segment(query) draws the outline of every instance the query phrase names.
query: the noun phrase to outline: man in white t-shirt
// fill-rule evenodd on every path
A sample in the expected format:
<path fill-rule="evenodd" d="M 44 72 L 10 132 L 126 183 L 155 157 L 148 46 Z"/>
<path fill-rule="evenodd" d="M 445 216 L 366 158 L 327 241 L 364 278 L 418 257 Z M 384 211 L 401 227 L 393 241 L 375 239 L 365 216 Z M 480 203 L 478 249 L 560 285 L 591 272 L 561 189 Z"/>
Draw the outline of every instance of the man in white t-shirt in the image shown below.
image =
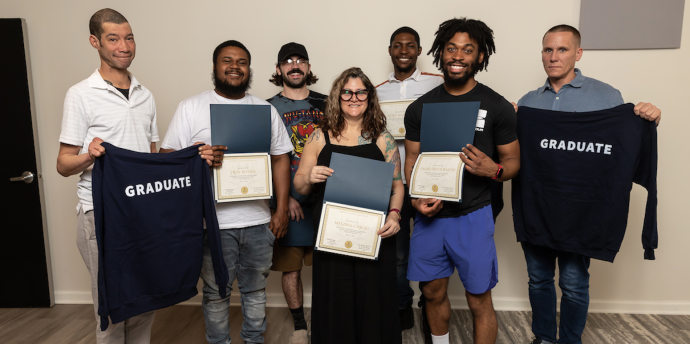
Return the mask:
<path fill-rule="evenodd" d="M 65 177 L 81 173 L 78 188 L 79 202 L 77 206 L 78 222 L 77 245 L 90 273 L 92 294 L 97 323 L 97 343 L 149 343 L 154 311 L 130 318 L 117 324 L 111 324 L 102 332 L 98 313 L 98 250 L 94 223 L 91 176 L 92 167 L 96 158 L 106 153 L 101 143 L 105 141 L 119 147 L 139 152 L 156 152 L 156 143 L 159 139 L 157 130 L 155 102 L 152 94 L 129 73 L 128 69 L 135 55 L 136 46 L 131 28 L 124 16 L 114 10 L 107 8 L 96 12 L 90 19 L 90 44 L 98 51 L 100 58 L 100 68 L 89 77 L 69 89 L 65 98 L 59 154 L 57 160 L 57 171 Z"/>
<path fill-rule="evenodd" d="M 408 99 L 416 99 L 444 82 L 442 75 L 421 72 L 416 66 L 417 59 L 422 50 L 418 33 L 410 27 L 400 27 L 391 36 L 388 49 L 394 68 L 394 72 L 389 74 L 388 80 L 377 86 L 376 90 L 380 101 Z M 405 330 L 414 327 L 414 319 L 412 311 L 412 300 L 414 293 L 407 278 L 407 273 L 410 242 L 410 220 L 414 218 L 416 211 L 411 205 L 406 182 L 403 176 L 403 182 L 406 188 L 404 202 L 401 211 L 401 228 L 396 237 L 397 279 L 398 306 L 400 313 L 401 329 Z M 404 140 L 398 140 L 398 148 L 401 158 L 401 171 L 404 167 L 405 155 Z M 430 332 L 428 328 L 428 323 L 423 323 L 423 329 L 430 339 Z M 419 305 L 424 305 L 422 300 Z"/>
<path fill-rule="evenodd" d="M 209 247 L 205 244 L 201 277 L 204 283 L 202 304 L 206 326 L 207 339 L 209 343 L 231 343 L 228 308 L 232 281 L 237 278 L 240 292 L 244 321 L 240 335 L 245 343 L 264 343 L 262 334 L 266 329 L 265 305 L 266 301 L 265 289 L 272 260 L 274 240 L 285 235 L 288 223 L 288 198 L 290 183 L 290 153 L 293 147 L 276 109 L 271 105 L 271 138 L 270 150 L 275 197 L 277 204 L 276 212 L 272 216 L 266 200 L 221 203 L 215 204 L 221 235 L 221 241 L 224 258 L 230 276 L 228 286 L 216 286 Z M 221 166 L 224 152 L 228 148 L 223 146 L 211 146 L 210 104 L 243 104 L 270 105 L 265 101 L 246 92 L 251 82 L 251 55 L 242 43 L 231 40 L 222 43 L 215 50 L 213 56 L 213 72 L 215 89 L 185 99 L 178 106 L 161 146 L 161 152 L 171 152 L 199 143 L 206 143 L 199 149 L 201 158 L 207 160 L 209 166 Z M 220 287 L 226 288 L 226 298 L 221 298 L 219 292 Z"/>

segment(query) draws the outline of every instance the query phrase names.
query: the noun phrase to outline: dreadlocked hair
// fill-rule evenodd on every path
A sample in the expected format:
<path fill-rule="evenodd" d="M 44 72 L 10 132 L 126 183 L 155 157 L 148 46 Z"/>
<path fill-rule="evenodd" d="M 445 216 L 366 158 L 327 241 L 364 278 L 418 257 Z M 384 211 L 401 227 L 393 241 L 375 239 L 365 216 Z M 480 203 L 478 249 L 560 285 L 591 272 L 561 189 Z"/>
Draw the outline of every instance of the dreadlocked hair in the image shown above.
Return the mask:
<path fill-rule="evenodd" d="M 455 34 L 459 32 L 467 33 L 471 39 L 476 41 L 478 45 L 478 51 L 480 55 L 483 54 L 483 61 L 479 63 L 478 72 L 487 69 L 489 62 L 489 57 L 495 52 L 495 48 L 493 36 L 493 31 L 483 22 L 478 20 L 463 18 L 455 18 L 441 23 L 438 30 L 435 34 L 435 38 L 431 48 L 427 54 L 434 57 L 433 63 L 441 70 L 443 69 L 442 62 L 443 51 L 446 45 Z"/>
<path fill-rule="evenodd" d="M 319 125 L 325 135 L 331 133 L 334 138 L 339 138 L 345 126 L 345 120 L 341 112 L 340 101 L 341 90 L 348 81 L 353 78 L 359 78 L 369 92 L 367 100 L 367 108 L 363 116 L 361 136 L 365 139 L 375 141 L 386 129 L 386 118 L 380 107 L 376 89 L 369 79 L 360 68 L 352 67 L 342 72 L 334 81 L 330 92 L 326 102 L 326 108 L 324 116 Z"/>

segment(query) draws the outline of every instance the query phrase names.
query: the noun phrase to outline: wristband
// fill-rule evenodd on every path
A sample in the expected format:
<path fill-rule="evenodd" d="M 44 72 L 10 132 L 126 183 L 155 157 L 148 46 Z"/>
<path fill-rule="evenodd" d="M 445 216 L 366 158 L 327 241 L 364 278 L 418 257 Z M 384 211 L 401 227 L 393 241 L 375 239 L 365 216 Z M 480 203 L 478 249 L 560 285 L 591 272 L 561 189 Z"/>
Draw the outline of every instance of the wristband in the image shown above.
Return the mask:
<path fill-rule="evenodd" d="M 398 214 L 399 218 L 398 222 L 399 221 L 400 223 L 400 221 L 402 217 L 401 218 L 400 210 L 395 208 L 391 209 L 389 209 L 389 215 L 392 212 L 396 212 Z"/>
<path fill-rule="evenodd" d="M 491 178 L 494 180 L 501 177 L 503 173 L 503 166 L 497 163 L 498 169 L 495 176 Z"/>

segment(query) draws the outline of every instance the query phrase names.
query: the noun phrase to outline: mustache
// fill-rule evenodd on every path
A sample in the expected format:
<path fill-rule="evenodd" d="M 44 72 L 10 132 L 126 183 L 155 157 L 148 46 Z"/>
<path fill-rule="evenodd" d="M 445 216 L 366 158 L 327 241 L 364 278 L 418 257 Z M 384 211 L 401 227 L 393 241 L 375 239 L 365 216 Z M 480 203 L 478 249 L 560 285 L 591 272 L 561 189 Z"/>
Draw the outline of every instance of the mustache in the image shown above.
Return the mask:
<path fill-rule="evenodd" d="M 232 74 L 230 73 L 239 74 L 240 76 L 244 76 L 244 73 L 240 70 L 242 69 L 228 69 L 230 70 L 226 70 L 225 75 Z"/>
<path fill-rule="evenodd" d="M 293 69 L 286 73 L 286 75 L 288 75 L 294 73 L 299 73 L 300 75 L 304 75 L 304 72 L 299 69 Z"/>
<path fill-rule="evenodd" d="M 467 67 L 470 65 L 461 62 L 455 61 L 450 61 L 445 64 L 446 66 L 455 65 L 459 65 L 463 67 Z"/>

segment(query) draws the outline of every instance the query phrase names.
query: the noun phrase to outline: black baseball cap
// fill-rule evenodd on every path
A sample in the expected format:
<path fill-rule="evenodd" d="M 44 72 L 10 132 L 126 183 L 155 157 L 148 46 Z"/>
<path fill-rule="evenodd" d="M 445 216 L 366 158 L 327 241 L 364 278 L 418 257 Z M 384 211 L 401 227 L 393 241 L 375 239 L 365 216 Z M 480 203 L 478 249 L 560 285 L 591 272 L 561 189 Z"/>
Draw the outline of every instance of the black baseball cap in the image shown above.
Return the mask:
<path fill-rule="evenodd" d="M 307 51 L 305 47 L 301 44 L 293 42 L 291 42 L 282 46 L 278 54 L 278 63 L 285 60 L 290 56 L 294 55 L 298 55 L 303 57 L 308 60 L 309 59 Z"/>

